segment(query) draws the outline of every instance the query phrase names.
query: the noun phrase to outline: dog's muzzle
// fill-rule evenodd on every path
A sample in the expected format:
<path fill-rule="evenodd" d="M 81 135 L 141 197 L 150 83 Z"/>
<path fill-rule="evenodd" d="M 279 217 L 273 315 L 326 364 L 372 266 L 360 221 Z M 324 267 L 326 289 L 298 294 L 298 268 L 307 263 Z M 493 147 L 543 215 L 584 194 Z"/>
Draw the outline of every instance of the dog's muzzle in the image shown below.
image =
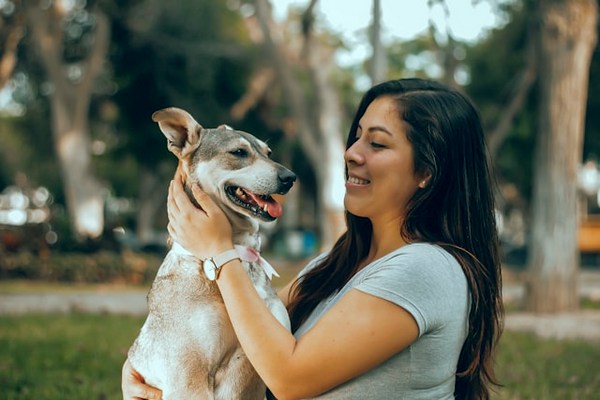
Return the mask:
<path fill-rule="evenodd" d="M 282 167 L 278 172 L 278 183 L 277 188 L 274 192 L 263 194 L 255 193 L 246 188 L 239 186 L 226 186 L 225 192 L 230 200 L 236 205 L 250 212 L 253 216 L 261 219 L 265 221 L 272 221 L 280 217 L 283 212 L 282 206 L 270 195 L 274 194 L 278 194 L 282 195 L 287 193 L 291 188 L 296 179 L 296 175 L 291 171 Z"/>

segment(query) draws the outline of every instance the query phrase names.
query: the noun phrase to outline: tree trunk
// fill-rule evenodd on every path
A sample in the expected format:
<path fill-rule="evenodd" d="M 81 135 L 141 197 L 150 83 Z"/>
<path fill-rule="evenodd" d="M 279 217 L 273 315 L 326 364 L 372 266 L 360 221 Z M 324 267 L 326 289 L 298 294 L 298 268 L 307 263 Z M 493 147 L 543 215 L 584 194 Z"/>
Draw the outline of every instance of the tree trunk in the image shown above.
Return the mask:
<path fill-rule="evenodd" d="M 313 162 L 319 167 L 315 168 L 317 177 L 319 213 L 321 217 L 321 250 L 329 250 L 345 229 L 344 209 L 345 179 L 344 146 L 341 123 L 342 117 L 341 102 L 331 80 L 333 61 L 333 52 L 315 40 L 312 24 L 305 24 L 303 58 L 306 60 L 309 74 L 316 96 L 317 123 L 315 128 L 320 146 L 318 159 Z M 303 21 L 314 21 L 314 8 L 317 0 L 312 0 L 303 17 Z"/>
<path fill-rule="evenodd" d="M 141 245 L 151 244 L 155 239 L 155 222 L 159 211 L 166 201 L 168 189 L 164 184 L 168 179 L 165 173 L 165 166 L 151 170 L 142 167 L 139 185 L 139 195 L 138 200 L 136 236 Z M 166 224 L 162 229 L 166 228 Z"/>
<path fill-rule="evenodd" d="M 583 143 L 585 112 L 591 56 L 596 43 L 597 5 L 596 0 L 540 0 L 539 65 L 540 109 L 532 207 L 533 223 L 529 265 L 530 271 L 529 291 L 527 301 L 528 309 L 537 312 L 559 312 L 577 310 L 579 302 L 577 281 L 579 266 L 577 242 L 578 221 L 577 210 L 577 169 L 581 159 Z"/>
<path fill-rule="evenodd" d="M 91 168 L 90 140 L 86 121 L 74 121 L 71 114 L 74 107 L 71 103 L 57 93 L 52 98 L 52 114 L 55 150 L 58 157 L 65 194 L 66 202 L 73 231 L 79 239 L 96 238 L 102 234 L 104 225 L 104 200 L 101 194 L 101 187 L 93 177 Z"/>
<path fill-rule="evenodd" d="M 381 39 L 381 17 L 382 13 L 381 8 L 381 0 L 373 0 L 372 15 L 373 18 L 370 29 L 370 38 L 372 50 L 372 56 L 369 65 L 369 73 L 372 85 L 382 82 L 386 79 L 387 73 L 387 61 L 386 52 Z"/>
<path fill-rule="evenodd" d="M 317 87 L 319 88 L 319 98 L 321 113 L 319 117 L 319 128 L 322 146 L 321 164 L 317 169 L 317 181 L 319 185 L 319 208 L 322 216 L 321 233 L 321 249 L 330 249 L 335 242 L 345 230 L 344 208 L 345 178 L 344 146 L 341 133 L 341 117 L 340 102 L 336 92 L 327 81 L 329 77 L 329 68 L 316 68 L 312 70 L 316 76 Z M 324 65 L 330 65 L 329 61 Z"/>
<path fill-rule="evenodd" d="M 305 41 L 302 54 L 305 61 L 318 104 L 311 106 L 299 80 L 295 75 L 292 67 L 283 56 L 282 43 L 276 40 L 277 35 L 272 32 L 273 23 L 268 0 L 255 0 L 257 17 L 267 50 L 272 58 L 272 64 L 277 74 L 292 115 L 296 124 L 299 140 L 305 154 L 314 167 L 316 173 L 318 197 L 317 201 L 320 219 L 321 247 L 330 248 L 333 243 L 345 229 L 343 214 L 344 172 L 344 147 L 341 129 L 341 117 L 340 102 L 329 78 L 332 57 L 320 44 L 315 42 L 311 36 L 312 13 L 317 0 L 311 1 L 304 16 Z M 315 116 L 309 111 L 316 110 Z"/>
<path fill-rule="evenodd" d="M 73 232 L 78 239 L 96 238 L 102 234 L 104 226 L 104 202 L 101 185 L 96 180 L 92 171 L 90 136 L 88 121 L 88 113 L 95 79 L 102 69 L 109 42 L 109 24 L 106 16 L 99 12 L 94 13 L 96 24 L 94 40 L 87 56 L 76 65 L 65 63 L 63 59 L 63 19 L 67 16 L 61 2 L 54 2 L 46 9 L 32 3 L 28 10 L 29 27 L 40 54 L 41 60 L 53 89 L 51 95 L 51 114 L 54 143 L 61 171 L 61 175 L 64 187 L 67 208 Z M 79 76 L 69 78 L 65 71 L 70 68 L 79 70 Z"/>

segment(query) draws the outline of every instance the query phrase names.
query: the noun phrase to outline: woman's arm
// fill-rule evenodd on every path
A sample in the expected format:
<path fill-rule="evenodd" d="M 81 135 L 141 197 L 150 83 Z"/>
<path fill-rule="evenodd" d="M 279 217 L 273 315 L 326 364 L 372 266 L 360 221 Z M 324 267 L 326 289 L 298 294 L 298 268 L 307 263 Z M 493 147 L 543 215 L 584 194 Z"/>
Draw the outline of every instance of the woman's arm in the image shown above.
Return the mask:
<path fill-rule="evenodd" d="M 269 388 L 280 399 L 303 398 L 320 394 L 371 369 L 403 349 L 415 340 L 418 334 L 417 324 L 409 313 L 394 304 L 357 290 L 349 292 L 308 332 L 299 340 L 278 324 L 256 293 L 242 266 L 238 263 L 224 269 L 218 283 L 235 330 L 244 351 Z"/>
<path fill-rule="evenodd" d="M 122 391 L 124 400 L 162 400 L 162 394 L 161 390 L 145 384 L 144 379 L 131 365 L 128 359 L 124 363 L 122 370 Z"/>
<path fill-rule="evenodd" d="M 292 288 L 293 283 L 294 285 L 295 279 L 292 279 L 288 284 L 281 288 L 277 291 L 278 296 L 284 304 L 286 308 L 290 301 L 290 296 Z"/>
<path fill-rule="evenodd" d="M 356 290 L 350 292 L 328 312 L 320 320 L 311 330 L 298 340 L 275 319 L 257 293 L 240 262 L 236 260 L 225 265 L 217 282 L 230 318 L 241 345 L 253 365 L 263 380 L 279 399 L 302 398 L 317 395 L 367 371 L 410 345 L 418 337 L 418 327 L 412 316 L 402 308 L 390 302 Z M 178 243 L 201 259 L 213 256 L 233 247 L 231 240 L 231 228 L 222 212 L 205 193 L 195 188 L 193 193 L 203 210 L 196 209 L 184 193 L 181 183 L 176 181 L 171 184 L 169 199 L 169 231 Z M 203 237 L 202 241 L 189 239 Z"/>

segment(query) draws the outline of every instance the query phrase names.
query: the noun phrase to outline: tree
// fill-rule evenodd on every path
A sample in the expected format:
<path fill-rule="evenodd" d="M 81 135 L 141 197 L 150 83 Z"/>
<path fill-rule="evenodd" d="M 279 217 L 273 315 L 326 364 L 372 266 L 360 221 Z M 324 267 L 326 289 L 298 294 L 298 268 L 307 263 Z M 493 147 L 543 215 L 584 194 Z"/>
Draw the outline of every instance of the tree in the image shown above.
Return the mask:
<path fill-rule="evenodd" d="M 0 20 L 0 36 L 1 40 L 0 45 L 1 54 L 0 59 L 0 88 L 4 87 L 12 76 L 15 67 L 17 63 L 17 49 L 24 35 L 25 29 L 25 15 L 21 1 L 15 1 L 11 3 L 6 2 L 2 8 L 2 12 L 3 16 Z"/>
<path fill-rule="evenodd" d="M 301 65 L 305 70 L 310 86 L 309 94 L 305 92 L 293 66 L 284 55 L 290 52 L 278 38 L 271 15 L 270 6 L 267 0 L 255 0 L 256 16 L 263 38 L 265 46 L 277 75 L 296 127 L 293 136 L 297 136 L 304 153 L 313 166 L 316 176 L 318 198 L 317 202 L 321 224 L 321 247 L 330 247 L 344 230 L 343 212 L 344 150 L 341 128 L 342 113 L 341 104 L 331 80 L 333 51 L 324 43 L 314 36 L 312 21 L 314 20 L 313 11 L 317 1 L 312 0 L 307 7 L 303 17 L 304 42 L 300 59 L 305 61 Z"/>
<path fill-rule="evenodd" d="M 56 1 L 46 4 L 31 4 L 28 8 L 28 24 L 49 82 L 52 86 L 51 99 L 51 121 L 55 150 L 58 158 L 64 187 L 66 203 L 73 231 L 81 239 L 96 238 L 103 233 L 104 201 L 102 195 L 102 187 L 95 177 L 92 168 L 90 136 L 88 118 L 89 107 L 96 79 L 102 71 L 109 44 L 109 25 L 106 17 L 96 6 L 86 10 L 83 2 Z"/>
<path fill-rule="evenodd" d="M 387 56 L 381 38 L 381 18 L 382 20 L 381 0 L 373 0 L 372 13 L 372 22 L 370 28 L 370 39 L 372 50 L 372 56 L 369 65 L 369 77 L 370 75 L 372 85 L 382 82 L 387 78 Z"/>
<path fill-rule="evenodd" d="M 134 167 L 127 167 L 128 177 L 122 170 L 110 176 L 115 193 L 119 196 L 136 199 L 135 231 L 139 244 L 146 245 L 156 241 L 156 231 L 164 232 L 166 224 L 165 208 L 168 184 L 176 168 L 176 159 L 167 149 L 164 137 L 151 119 L 152 112 L 168 106 L 178 106 L 191 112 L 203 126 L 210 127 L 226 123 L 247 131 L 265 133 L 242 125 L 244 121 L 231 122 L 230 110 L 232 103 L 242 95 L 252 65 L 241 15 L 226 4 L 215 0 L 195 0 L 179 1 L 176 5 L 156 0 L 143 0 L 123 4 L 111 14 L 112 39 L 110 57 L 114 80 L 118 89 L 114 95 L 102 101 L 114 103 L 119 111 L 112 127 L 115 145 L 107 154 L 112 166 L 129 165 L 134 160 Z M 126 185 L 117 185 L 127 177 Z"/>
<path fill-rule="evenodd" d="M 537 20 L 534 16 L 535 12 L 534 1 L 529 0 L 499 5 L 496 11 L 508 22 L 492 30 L 481 40 L 467 47 L 467 56 L 464 62 L 470 73 L 469 83 L 464 88 L 477 105 L 481 115 L 485 131 L 489 153 L 500 189 L 497 194 L 497 204 L 507 223 L 501 233 L 506 259 L 511 263 L 524 263 L 523 246 L 527 244 L 528 232 L 523 231 L 522 220 L 529 220 L 529 201 L 531 197 L 531 188 L 533 165 L 532 156 L 535 146 L 536 117 L 537 113 L 536 81 L 538 76 L 536 45 Z"/>
<path fill-rule="evenodd" d="M 579 302 L 577 282 L 579 264 L 577 242 L 578 223 L 577 202 L 577 170 L 581 160 L 584 132 L 585 111 L 591 58 L 597 39 L 597 20 L 598 6 L 596 0 L 540 0 L 539 5 L 539 107 L 538 130 L 532 208 L 533 223 L 529 265 L 530 270 L 529 291 L 527 299 L 528 308 L 537 312 L 556 312 L 576 310 Z"/>

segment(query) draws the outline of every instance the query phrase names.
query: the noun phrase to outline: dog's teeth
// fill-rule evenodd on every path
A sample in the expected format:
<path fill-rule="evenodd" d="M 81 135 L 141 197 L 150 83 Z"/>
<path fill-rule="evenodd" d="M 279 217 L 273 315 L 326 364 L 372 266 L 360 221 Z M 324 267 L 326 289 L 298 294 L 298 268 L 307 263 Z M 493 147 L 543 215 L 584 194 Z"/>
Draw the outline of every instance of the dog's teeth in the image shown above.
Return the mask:
<path fill-rule="evenodd" d="M 237 196 L 242 196 L 243 194 L 242 190 L 240 190 L 242 189 L 238 187 L 236 190 L 236 192 L 235 192 Z"/>
<path fill-rule="evenodd" d="M 266 203 L 263 208 L 264 213 L 265 212 L 268 212 L 268 206 Z"/>

